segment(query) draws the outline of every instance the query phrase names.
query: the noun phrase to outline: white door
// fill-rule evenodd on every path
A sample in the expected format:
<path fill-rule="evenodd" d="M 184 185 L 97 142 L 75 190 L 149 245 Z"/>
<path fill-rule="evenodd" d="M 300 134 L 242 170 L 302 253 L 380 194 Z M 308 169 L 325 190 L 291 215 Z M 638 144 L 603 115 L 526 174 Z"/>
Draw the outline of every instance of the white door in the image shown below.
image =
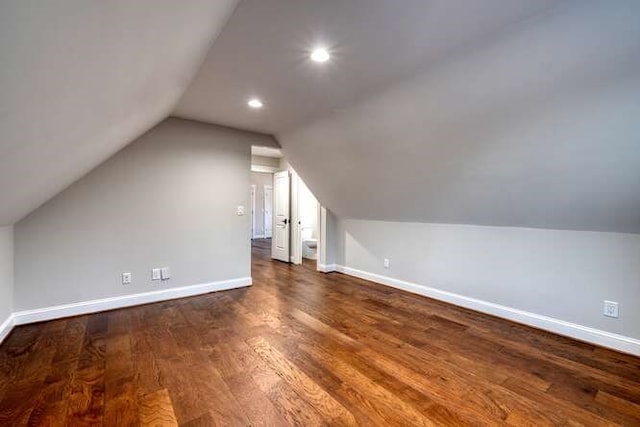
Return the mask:
<path fill-rule="evenodd" d="M 264 232 L 265 238 L 272 238 L 272 227 L 273 217 L 272 213 L 273 199 L 273 189 L 272 185 L 265 185 L 264 188 Z"/>
<path fill-rule="evenodd" d="M 290 263 L 290 179 L 288 171 L 274 173 L 274 185 L 273 189 L 274 197 L 274 210 L 273 215 L 274 219 L 272 245 L 272 258 Z"/>
<path fill-rule="evenodd" d="M 256 185 L 254 184 L 252 185 L 251 186 L 251 239 L 255 238 L 256 230 Z"/>

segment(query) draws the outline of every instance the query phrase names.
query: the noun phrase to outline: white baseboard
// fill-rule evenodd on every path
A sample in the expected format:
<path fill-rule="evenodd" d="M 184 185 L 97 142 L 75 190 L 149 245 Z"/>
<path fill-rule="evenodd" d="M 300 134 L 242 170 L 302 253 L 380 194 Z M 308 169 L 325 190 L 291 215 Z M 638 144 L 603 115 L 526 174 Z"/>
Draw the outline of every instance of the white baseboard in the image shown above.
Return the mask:
<path fill-rule="evenodd" d="M 334 265 L 334 270 L 345 274 L 403 290 L 488 314 L 576 339 L 634 355 L 640 356 L 640 340 L 553 318 L 489 302 L 425 286 L 340 265 Z"/>
<path fill-rule="evenodd" d="M 322 264 L 318 263 L 317 266 L 317 271 L 325 273 L 333 272 L 336 271 L 336 265 L 334 264 Z"/>
<path fill-rule="evenodd" d="M 259 235 L 255 235 L 251 238 L 254 239 L 264 239 L 265 237 L 265 235 L 261 234 Z"/>
<path fill-rule="evenodd" d="M 192 296 L 249 286 L 253 283 L 251 277 L 227 280 L 148 292 L 107 298 L 76 303 L 41 308 L 37 309 L 14 312 L 12 316 L 13 325 L 19 325 L 79 315 L 92 313 L 138 305 Z"/>
<path fill-rule="evenodd" d="M 9 315 L 7 319 L 0 324 L 0 345 L 3 341 L 9 334 L 15 325 L 14 313 L 13 315 L 13 313 Z"/>

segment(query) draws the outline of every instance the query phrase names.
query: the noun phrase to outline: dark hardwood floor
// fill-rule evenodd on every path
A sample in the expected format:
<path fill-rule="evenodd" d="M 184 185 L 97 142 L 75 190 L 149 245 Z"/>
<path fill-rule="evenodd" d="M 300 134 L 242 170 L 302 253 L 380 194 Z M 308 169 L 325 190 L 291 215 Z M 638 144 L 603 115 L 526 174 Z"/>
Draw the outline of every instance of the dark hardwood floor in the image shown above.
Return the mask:
<path fill-rule="evenodd" d="M 335 273 L 325 275 L 314 271 L 311 265 L 294 267 L 270 260 L 266 241 L 253 244 L 254 287 L 18 327 L 0 347 L 0 426 L 35 425 L 182 425 L 186 426 L 231 425 L 452 425 L 640 425 L 640 359 Z"/>

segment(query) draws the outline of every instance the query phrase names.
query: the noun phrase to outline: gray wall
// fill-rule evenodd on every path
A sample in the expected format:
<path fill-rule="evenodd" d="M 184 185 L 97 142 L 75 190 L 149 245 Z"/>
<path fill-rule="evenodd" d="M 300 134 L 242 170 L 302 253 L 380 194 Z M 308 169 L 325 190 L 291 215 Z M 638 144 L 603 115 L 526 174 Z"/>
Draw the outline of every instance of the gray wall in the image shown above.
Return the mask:
<path fill-rule="evenodd" d="M 354 220 L 339 220 L 337 232 L 336 259 L 337 264 L 442 290 L 635 338 L 640 338 L 640 234 L 631 234 L 549 230 L 521 228 Z M 603 303 L 605 299 L 620 302 L 620 319 L 603 317 Z M 383 258 L 390 258 L 391 268 L 383 268 Z"/>
<path fill-rule="evenodd" d="M 170 117 L 15 225 L 15 310 L 22 310 L 250 276 L 250 215 L 236 216 L 236 205 L 249 205 L 250 145 L 261 139 L 255 134 Z M 173 277 L 167 282 L 151 282 L 150 268 L 170 266 Z M 121 272 L 133 272 L 133 283 L 125 286 L 121 284 Z"/>
<path fill-rule="evenodd" d="M 14 266 L 13 233 L 13 226 L 0 227 L 0 325 L 9 317 L 13 309 Z"/>
<path fill-rule="evenodd" d="M 256 217 L 256 225 L 254 234 L 260 236 L 264 235 L 264 185 L 273 185 L 273 174 L 267 173 L 251 172 L 251 184 L 256 185 L 256 209 L 255 213 Z"/>
<path fill-rule="evenodd" d="M 71 0 L 51 1 L 0 1 L 0 136 L 0 226 L 12 225 L 168 116 L 199 69 L 209 49 L 239 0 L 195 0 L 191 1 L 157 0 L 90 2 Z"/>

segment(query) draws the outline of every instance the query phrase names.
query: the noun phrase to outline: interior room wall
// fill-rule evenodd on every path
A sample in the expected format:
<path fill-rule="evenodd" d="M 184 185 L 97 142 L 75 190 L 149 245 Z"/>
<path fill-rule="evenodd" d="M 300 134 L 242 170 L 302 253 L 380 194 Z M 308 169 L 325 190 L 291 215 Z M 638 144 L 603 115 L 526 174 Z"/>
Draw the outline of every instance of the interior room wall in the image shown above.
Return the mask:
<path fill-rule="evenodd" d="M 220 281 L 248 278 L 250 274 L 250 215 L 237 216 L 237 205 L 250 206 L 250 143 L 272 144 L 271 137 L 170 117 L 151 130 L 15 225 L 15 310 L 24 310 Z M 153 267 L 170 267 L 172 279 L 165 281 L 150 281 Z M 120 279 L 123 272 L 132 272 L 132 283 L 124 286 Z"/>
<path fill-rule="evenodd" d="M 251 172 L 251 184 L 256 186 L 256 202 L 255 213 L 256 217 L 254 235 L 258 238 L 262 238 L 265 233 L 264 211 L 265 203 L 264 204 L 265 197 L 264 186 L 269 185 L 273 186 L 273 174 L 269 173 Z"/>
<path fill-rule="evenodd" d="M 0 227 L 0 326 L 10 317 L 13 310 L 14 269 L 14 232 L 12 226 Z M 3 330 L 0 328 L 0 341 L 2 340 Z"/>
<path fill-rule="evenodd" d="M 640 339 L 640 312 L 637 308 L 640 295 L 640 234 L 631 234 L 504 227 L 355 220 L 341 220 L 337 224 L 336 263 L 354 269 L 497 304 L 633 338 Z M 603 300 L 619 301 L 619 319 L 603 316 Z M 390 259 L 390 269 L 383 268 L 384 257 Z"/>

